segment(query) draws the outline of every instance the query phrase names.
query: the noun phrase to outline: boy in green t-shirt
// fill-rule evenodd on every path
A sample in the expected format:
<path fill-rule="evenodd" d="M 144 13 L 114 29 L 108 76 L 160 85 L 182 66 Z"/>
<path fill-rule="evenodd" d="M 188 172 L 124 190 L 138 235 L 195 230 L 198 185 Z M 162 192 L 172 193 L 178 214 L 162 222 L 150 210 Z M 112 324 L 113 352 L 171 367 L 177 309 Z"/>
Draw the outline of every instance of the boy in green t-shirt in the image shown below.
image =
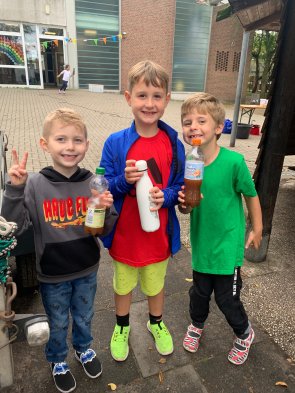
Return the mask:
<path fill-rule="evenodd" d="M 183 343 L 184 348 L 190 352 L 197 352 L 204 325 L 209 313 L 209 303 L 213 290 L 217 305 L 223 313 L 236 336 L 233 347 L 228 355 L 228 360 L 234 364 L 239 365 L 243 364 L 248 356 L 250 347 L 254 339 L 254 333 L 240 298 L 242 283 L 240 272 L 244 257 L 244 247 L 254 246 L 258 250 L 262 236 L 262 217 L 260 204 L 251 175 L 241 154 L 219 146 L 217 142 L 222 132 L 225 115 L 225 111 L 221 103 L 212 95 L 205 93 L 197 93 L 182 104 L 181 115 L 184 141 L 191 145 L 194 138 L 201 138 L 201 147 L 205 160 L 204 177 L 201 188 L 202 198 L 200 205 L 193 209 L 184 205 L 184 190 L 179 192 L 179 209 L 184 213 L 191 212 L 190 225 L 190 233 L 192 252 L 193 284 L 189 291 L 190 301 L 190 314 L 192 321 L 187 330 Z M 245 245 L 245 218 L 242 201 L 242 194 L 245 200 L 251 221 L 252 227 Z"/>

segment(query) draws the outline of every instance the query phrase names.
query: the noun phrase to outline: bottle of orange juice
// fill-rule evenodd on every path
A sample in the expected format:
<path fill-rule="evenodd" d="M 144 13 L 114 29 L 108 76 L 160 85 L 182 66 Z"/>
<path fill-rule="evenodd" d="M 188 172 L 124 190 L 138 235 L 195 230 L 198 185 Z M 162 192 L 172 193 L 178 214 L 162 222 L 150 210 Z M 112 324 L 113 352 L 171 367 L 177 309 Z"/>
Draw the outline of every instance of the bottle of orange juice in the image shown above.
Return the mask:
<path fill-rule="evenodd" d="M 185 188 L 185 205 L 193 208 L 199 205 L 201 200 L 201 191 L 200 191 L 203 178 L 204 168 L 204 157 L 201 148 L 201 140 L 197 138 L 192 140 L 192 147 L 186 155 L 185 168 L 184 180 Z"/>

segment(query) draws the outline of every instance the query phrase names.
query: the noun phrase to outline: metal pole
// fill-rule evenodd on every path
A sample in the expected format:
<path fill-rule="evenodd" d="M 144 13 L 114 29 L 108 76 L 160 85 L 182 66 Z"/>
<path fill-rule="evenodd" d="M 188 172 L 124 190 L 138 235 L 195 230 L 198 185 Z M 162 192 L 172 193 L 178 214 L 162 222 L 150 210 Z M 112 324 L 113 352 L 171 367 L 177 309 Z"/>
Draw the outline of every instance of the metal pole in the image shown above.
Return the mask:
<path fill-rule="evenodd" d="M 230 143 L 230 147 L 234 147 L 236 138 L 237 130 L 238 119 L 240 107 L 241 98 L 245 68 L 246 61 L 248 49 L 250 32 L 248 32 L 244 31 L 241 51 L 241 55 L 239 69 L 239 70 L 236 93 L 234 110 L 232 127 L 231 134 Z"/>
<path fill-rule="evenodd" d="M 0 347 L 4 346 L 0 350 L 0 389 L 6 387 L 13 385 L 13 361 L 11 345 L 7 343 L 9 342 L 8 330 L 6 326 L 6 322 L 0 319 Z M 5 286 L 0 283 L 0 312 L 5 311 Z"/>

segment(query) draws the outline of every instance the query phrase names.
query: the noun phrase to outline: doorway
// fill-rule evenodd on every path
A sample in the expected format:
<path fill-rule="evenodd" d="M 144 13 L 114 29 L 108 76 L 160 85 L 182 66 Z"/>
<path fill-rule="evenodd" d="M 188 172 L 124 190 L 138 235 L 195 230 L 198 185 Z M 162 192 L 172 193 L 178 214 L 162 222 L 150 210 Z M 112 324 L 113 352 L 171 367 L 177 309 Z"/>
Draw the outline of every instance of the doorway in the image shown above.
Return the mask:
<path fill-rule="evenodd" d="M 44 88 L 57 87 L 59 83 L 57 76 L 64 68 L 64 57 L 63 42 L 62 40 L 45 38 L 47 39 L 40 39 L 41 53 L 41 59 L 43 78 Z"/>

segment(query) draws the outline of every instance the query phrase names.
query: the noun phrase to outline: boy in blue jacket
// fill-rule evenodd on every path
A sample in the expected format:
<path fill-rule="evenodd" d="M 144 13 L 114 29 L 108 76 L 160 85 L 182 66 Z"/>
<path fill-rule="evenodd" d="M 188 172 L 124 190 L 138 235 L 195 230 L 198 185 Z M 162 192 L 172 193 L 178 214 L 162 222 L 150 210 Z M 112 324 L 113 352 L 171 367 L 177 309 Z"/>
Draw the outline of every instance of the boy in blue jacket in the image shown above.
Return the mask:
<path fill-rule="evenodd" d="M 142 292 L 148 297 L 149 312 L 148 329 L 154 337 L 157 350 L 162 355 L 170 355 L 173 351 L 173 340 L 162 319 L 164 299 L 164 283 L 169 257 L 180 249 L 180 229 L 174 206 L 178 203 L 178 193 L 183 183 L 185 154 L 183 145 L 178 138 L 177 132 L 160 120 L 171 96 L 168 92 L 169 76 L 161 66 L 150 61 L 142 61 L 132 67 L 128 75 L 128 89 L 125 93 L 125 97 L 134 114 L 134 120 L 130 127 L 113 134 L 106 141 L 103 149 L 101 164 L 106 170 L 110 191 L 114 197 L 114 204 L 119 214 L 118 222 L 111 234 L 104 239 L 104 243 L 113 259 L 114 271 L 113 283 L 115 295 L 116 316 L 117 322 L 111 340 L 110 346 L 112 357 L 117 361 L 125 361 L 129 352 L 128 339 L 130 330 L 129 319 L 132 291 L 136 287 L 139 278 Z M 160 218 L 160 227 L 156 232 L 146 233 L 141 227 L 137 202 L 135 185 L 142 175 L 135 166 L 136 160 L 146 160 L 148 164 L 148 172 L 153 184 L 150 194 Z"/>

